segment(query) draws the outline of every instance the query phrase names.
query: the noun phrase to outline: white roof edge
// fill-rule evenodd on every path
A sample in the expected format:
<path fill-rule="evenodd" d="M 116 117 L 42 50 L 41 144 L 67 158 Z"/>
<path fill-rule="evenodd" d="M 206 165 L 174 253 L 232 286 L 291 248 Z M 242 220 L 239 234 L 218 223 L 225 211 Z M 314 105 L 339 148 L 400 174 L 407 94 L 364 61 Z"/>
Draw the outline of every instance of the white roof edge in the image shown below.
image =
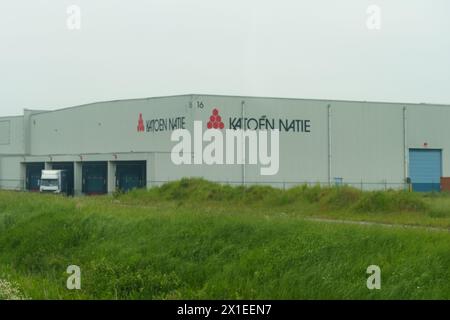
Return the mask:
<path fill-rule="evenodd" d="M 131 101 L 144 100 L 163 99 L 185 97 L 216 97 L 229 98 L 252 99 L 263 99 L 284 100 L 305 101 L 309 101 L 329 103 L 362 103 L 385 104 L 392 105 L 425 106 L 433 106 L 450 107 L 450 104 L 432 103 L 395 102 L 379 101 L 351 100 L 328 99 L 308 98 L 283 97 L 263 96 L 230 95 L 212 94 L 190 93 L 190 94 L 171 95 L 139 98 L 121 99 L 100 101 L 78 105 L 52 110 L 39 110 L 26 109 L 24 110 L 35 111 L 38 112 L 31 116 L 37 116 L 52 112 L 56 112 L 91 106 L 104 103 L 128 102 Z M 19 116 L 10 116 L 13 117 L 21 117 Z"/>

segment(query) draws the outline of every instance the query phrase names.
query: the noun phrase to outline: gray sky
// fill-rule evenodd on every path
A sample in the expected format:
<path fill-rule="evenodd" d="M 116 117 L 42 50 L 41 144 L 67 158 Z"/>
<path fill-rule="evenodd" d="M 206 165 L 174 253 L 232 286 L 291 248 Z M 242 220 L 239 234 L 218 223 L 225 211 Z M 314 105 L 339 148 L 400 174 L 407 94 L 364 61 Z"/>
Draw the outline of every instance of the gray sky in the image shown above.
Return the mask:
<path fill-rule="evenodd" d="M 307 0 L 131 0 L 1 0 L 0 5 L 0 115 L 21 114 L 23 108 L 52 109 L 97 101 L 191 93 L 199 93 L 406 102 L 450 103 L 450 1 L 446 0 Z M 373 3 L 381 8 L 381 30 L 369 30 L 366 25 L 367 7 Z M 81 8 L 81 30 L 68 30 L 66 7 L 74 4 Z"/>

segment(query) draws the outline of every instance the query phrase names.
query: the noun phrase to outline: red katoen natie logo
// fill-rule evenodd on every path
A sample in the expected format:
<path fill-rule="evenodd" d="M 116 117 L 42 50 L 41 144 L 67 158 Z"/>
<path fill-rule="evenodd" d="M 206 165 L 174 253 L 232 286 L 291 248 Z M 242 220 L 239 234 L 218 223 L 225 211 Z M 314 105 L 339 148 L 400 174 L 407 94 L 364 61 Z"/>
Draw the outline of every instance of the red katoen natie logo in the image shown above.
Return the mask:
<path fill-rule="evenodd" d="M 142 115 L 142 113 L 140 113 L 139 116 L 138 124 L 137 129 L 138 132 L 143 132 L 145 131 L 144 122 Z"/>
<path fill-rule="evenodd" d="M 219 114 L 219 110 L 216 108 L 214 108 L 207 124 L 207 128 L 210 129 L 222 129 L 224 128 L 224 124 L 220 115 Z"/>

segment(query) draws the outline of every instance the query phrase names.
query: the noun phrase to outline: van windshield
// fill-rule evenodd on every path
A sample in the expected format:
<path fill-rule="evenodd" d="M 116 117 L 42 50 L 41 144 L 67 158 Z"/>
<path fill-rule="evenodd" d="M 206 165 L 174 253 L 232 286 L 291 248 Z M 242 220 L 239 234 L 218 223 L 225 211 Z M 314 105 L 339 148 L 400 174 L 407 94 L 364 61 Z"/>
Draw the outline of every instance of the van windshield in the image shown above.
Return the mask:
<path fill-rule="evenodd" d="M 58 185 L 58 180 L 56 179 L 42 179 L 41 184 L 41 186 L 48 187 L 57 187 Z"/>

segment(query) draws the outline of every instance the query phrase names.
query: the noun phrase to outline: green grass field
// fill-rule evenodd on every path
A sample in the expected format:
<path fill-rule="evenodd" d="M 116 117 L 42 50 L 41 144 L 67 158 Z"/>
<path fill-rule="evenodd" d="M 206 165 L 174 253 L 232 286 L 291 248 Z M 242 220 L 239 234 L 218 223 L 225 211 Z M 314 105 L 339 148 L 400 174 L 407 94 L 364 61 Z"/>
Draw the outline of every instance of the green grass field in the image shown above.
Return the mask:
<path fill-rule="evenodd" d="M 345 187 L 336 188 L 300 187 L 284 191 L 265 187 L 229 187 L 194 179 L 175 182 L 148 191 L 140 190 L 112 196 L 68 198 L 58 196 L 0 191 L 0 299 L 19 297 L 35 299 L 450 299 L 450 196 L 443 194 L 424 195 L 397 191 L 363 192 Z M 82 289 L 73 291 L 66 289 L 66 267 L 77 264 L 81 269 Z M 368 290 L 366 269 L 370 264 L 381 267 L 381 290 Z M 366 225 L 312 221 L 311 218 L 363 221 L 391 224 L 395 226 Z M 405 224 L 419 228 L 406 228 Z"/>

